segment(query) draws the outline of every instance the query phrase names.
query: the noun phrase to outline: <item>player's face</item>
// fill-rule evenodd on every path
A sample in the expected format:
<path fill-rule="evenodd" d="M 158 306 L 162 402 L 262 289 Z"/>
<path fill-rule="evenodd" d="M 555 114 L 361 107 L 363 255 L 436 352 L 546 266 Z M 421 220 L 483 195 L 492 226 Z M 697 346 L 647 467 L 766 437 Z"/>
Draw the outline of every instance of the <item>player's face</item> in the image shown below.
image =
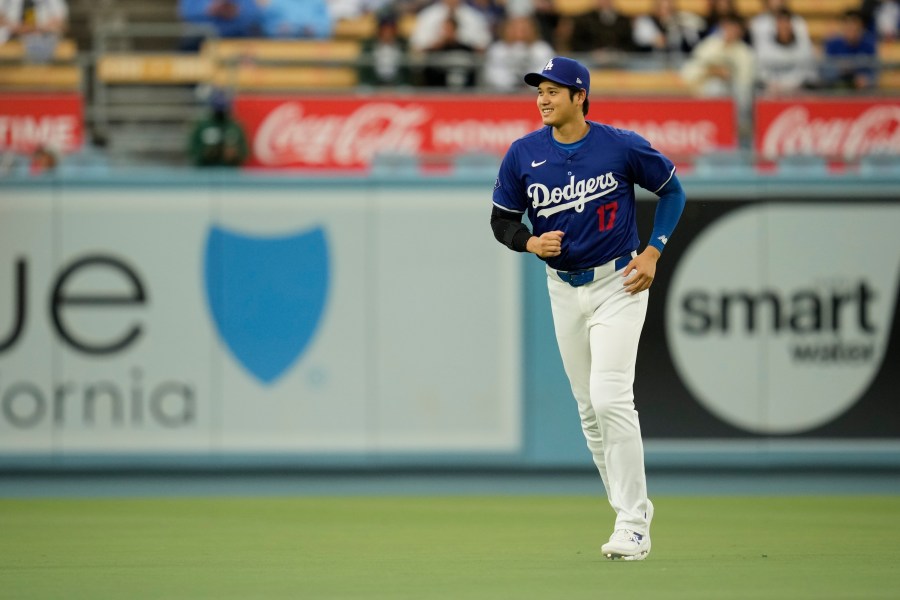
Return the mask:
<path fill-rule="evenodd" d="M 544 81 L 538 86 L 537 105 L 540 111 L 544 125 L 560 127 L 577 119 L 581 112 L 581 106 L 571 98 L 569 89 L 549 81 Z M 580 97 L 576 94 L 575 98 Z"/>

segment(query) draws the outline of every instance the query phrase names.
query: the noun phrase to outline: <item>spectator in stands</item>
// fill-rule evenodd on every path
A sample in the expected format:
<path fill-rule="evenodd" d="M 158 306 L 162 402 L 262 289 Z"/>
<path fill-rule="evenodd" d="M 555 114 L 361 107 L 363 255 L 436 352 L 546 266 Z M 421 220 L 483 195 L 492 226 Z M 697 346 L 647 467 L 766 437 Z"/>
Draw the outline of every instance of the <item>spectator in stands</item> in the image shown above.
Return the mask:
<path fill-rule="evenodd" d="M 447 42 L 448 18 L 452 18 L 456 24 L 456 38 L 458 43 L 478 51 L 484 51 L 491 42 L 492 38 L 488 21 L 478 10 L 466 4 L 461 0 L 438 0 L 418 13 L 410 39 L 410 47 L 414 52 L 423 53 L 444 47 Z"/>
<path fill-rule="evenodd" d="M 702 32 L 705 28 L 705 23 L 702 17 L 693 13 L 677 10 L 673 0 L 655 0 L 652 13 L 638 17 L 634 23 L 633 38 L 637 48 L 642 51 L 672 54 L 690 53 L 700 40 Z"/>
<path fill-rule="evenodd" d="M 876 20 L 876 33 L 882 39 L 896 39 L 900 30 L 900 2 L 892 0 L 883 2 L 875 14 Z"/>
<path fill-rule="evenodd" d="M 683 65 L 682 76 L 699 96 L 730 96 L 734 98 L 741 118 L 744 122 L 750 115 L 755 78 L 755 60 L 752 48 L 743 39 L 745 32 L 744 22 L 739 15 L 733 13 L 721 16 L 719 32 L 706 38 L 697 45 L 688 61 Z"/>
<path fill-rule="evenodd" d="M 0 44 L 6 43 L 10 39 L 14 37 L 21 39 L 25 48 L 27 60 L 45 62 L 51 59 L 59 39 L 66 30 L 68 15 L 68 6 L 65 0 L 0 0 Z"/>
<path fill-rule="evenodd" d="M 564 48 L 568 46 L 568 42 L 561 33 L 560 26 L 563 20 L 557 10 L 553 0 L 532 0 L 533 4 L 533 15 L 538 25 L 539 36 L 550 44 L 555 48 Z"/>
<path fill-rule="evenodd" d="M 365 62 L 359 71 L 359 82 L 365 85 L 380 86 L 387 86 L 406 85 L 410 83 L 410 76 L 407 61 L 407 41 L 399 36 L 397 18 L 392 14 L 386 13 L 379 16 L 375 37 L 365 41 L 362 48 L 362 53 L 365 58 Z"/>
<path fill-rule="evenodd" d="M 701 37 L 707 37 L 712 34 L 716 33 L 719 29 L 719 21 L 723 15 L 734 14 L 740 14 L 736 4 L 736 0 L 708 0 L 707 12 L 705 16 L 705 28 L 701 33 Z M 745 42 L 752 43 L 748 32 L 744 39 Z"/>
<path fill-rule="evenodd" d="M 844 13 L 839 33 L 825 40 L 822 78 L 827 87 L 860 90 L 871 89 L 876 85 L 877 41 L 875 35 L 865 29 L 862 13 L 858 10 L 849 10 Z"/>
<path fill-rule="evenodd" d="M 718 31 L 718 26 L 719 20 L 722 15 L 739 12 L 735 4 L 735 0 L 707 0 L 707 9 L 705 17 L 705 27 L 701 34 L 702 37 L 706 37 Z"/>
<path fill-rule="evenodd" d="M 255 0 L 179 0 L 178 9 L 180 17 L 183 21 L 196 24 L 208 24 L 213 26 L 221 37 L 230 38 L 251 37 L 260 35 L 259 21 L 260 13 Z M 195 42 L 195 47 L 199 47 L 199 42 Z"/>
<path fill-rule="evenodd" d="M 492 39 L 499 39 L 499 27 L 506 17 L 506 4 L 505 0 L 468 0 L 468 4 L 480 12 L 487 22 L 491 35 Z"/>
<path fill-rule="evenodd" d="M 476 78 L 476 63 L 475 58 L 476 48 L 462 41 L 459 25 L 451 14 L 444 20 L 441 38 L 427 50 L 427 63 L 424 70 L 424 85 L 431 87 L 445 87 L 458 89 L 465 87 L 474 87 Z"/>
<path fill-rule="evenodd" d="M 326 0 L 256 0 L 261 14 L 261 27 L 264 35 L 273 38 L 313 38 L 322 39 L 331 37 L 334 24 Z"/>
<path fill-rule="evenodd" d="M 766 43 L 775 38 L 777 15 L 778 11 L 789 9 L 787 0 L 765 0 L 763 12 L 759 13 L 749 21 L 750 37 L 751 44 L 755 46 L 761 43 Z M 792 13 L 792 27 L 799 46 L 812 49 L 812 44 L 806 21 L 802 16 Z"/>
<path fill-rule="evenodd" d="M 486 53 L 483 75 L 483 81 L 487 86 L 500 91 L 509 91 L 526 86 L 521 73 L 540 71 L 555 55 L 554 49 L 545 41 L 538 37 L 536 24 L 533 18 L 527 16 L 509 17 L 500 27 L 501 39 L 490 45 Z"/>
<path fill-rule="evenodd" d="M 757 61 L 759 82 L 766 93 L 779 95 L 792 93 L 807 88 L 813 87 L 816 79 L 816 57 L 812 46 L 801 42 L 796 34 L 792 13 L 786 9 L 781 9 L 776 12 L 776 28 L 772 39 L 760 38 L 754 46 Z"/>
<path fill-rule="evenodd" d="M 862 14 L 867 29 L 878 36 L 881 39 L 896 39 L 900 30 L 900 2 L 897 0 L 863 0 L 860 10 Z"/>
<path fill-rule="evenodd" d="M 579 53 L 595 52 L 599 51 L 603 54 L 623 52 L 630 52 L 635 50 L 632 34 L 632 23 L 628 17 L 618 12 L 612 0 L 596 0 L 594 9 L 571 18 L 571 32 L 568 45 L 572 52 Z M 602 60 L 602 56 L 595 56 L 595 58 Z"/>
<path fill-rule="evenodd" d="M 210 99 L 210 115 L 196 123 L 191 133 L 189 141 L 189 153 L 193 163 L 197 166 L 206 167 L 224 166 L 231 167 L 239 166 L 245 162 L 249 155 L 248 145 L 243 127 L 232 117 L 230 100 L 224 92 L 217 90 L 212 93 Z"/>

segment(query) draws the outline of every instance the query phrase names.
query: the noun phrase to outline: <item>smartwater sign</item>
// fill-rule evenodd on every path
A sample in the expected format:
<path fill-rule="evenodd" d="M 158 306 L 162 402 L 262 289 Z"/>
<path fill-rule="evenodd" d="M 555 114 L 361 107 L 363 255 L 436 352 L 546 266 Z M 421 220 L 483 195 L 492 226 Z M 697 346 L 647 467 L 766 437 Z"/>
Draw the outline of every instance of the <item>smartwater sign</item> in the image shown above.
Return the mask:
<path fill-rule="evenodd" d="M 699 202 L 688 207 L 684 220 L 666 254 L 662 277 L 655 283 L 644 341 L 665 339 L 669 359 L 647 364 L 638 379 L 644 404 L 642 419 L 651 437 L 722 437 L 756 435 L 785 435 L 843 437 L 900 437 L 900 410 L 896 367 L 900 362 L 897 316 L 900 279 L 900 249 L 896 233 L 900 224 L 900 203 L 857 201 L 837 202 Z"/>
<path fill-rule="evenodd" d="M 862 397 L 883 365 L 896 304 L 900 251 L 895 235 L 900 218 L 900 205 L 871 206 L 823 205 L 782 205 L 763 203 L 732 212 L 702 232 L 679 261 L 667 303 L 667 335 L 676 366 L 691 391 L 704 406 L 725 421 L 745 430 L 761 433 L 800 433 L 835 420 Z"/>
<path fill-rule="evenodd" d="M 497 253 L 485 224 L 483 195 L 429 189 L 383 192 L 361 188 L 269 185 L 261 190 L 246 184 L 223 189 L 194 186 L 146 189 L 137 187 L 5 188 L 0 206 L 0 454 L 132 453 L 195 453 L 270 452 L 327 453 L 517 451 L 520 446 L 518 262 L 511 253 Z M 450 254 L 434 239 L 450 239 L 459 231 L 477 229 L 486 234 Z"/>

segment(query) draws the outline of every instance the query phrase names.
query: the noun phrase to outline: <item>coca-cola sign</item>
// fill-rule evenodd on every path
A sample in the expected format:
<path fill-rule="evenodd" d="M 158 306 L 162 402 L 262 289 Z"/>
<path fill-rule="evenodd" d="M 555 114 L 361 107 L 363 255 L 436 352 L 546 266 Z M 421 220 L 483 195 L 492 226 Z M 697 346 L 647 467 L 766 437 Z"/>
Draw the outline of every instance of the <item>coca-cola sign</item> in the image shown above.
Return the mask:
<path fill-rule="evenodd" d="M 83 137 L 83 121 L 82 98 L 76 94 L 10 94 L 0 97 L 0 152 L 11 151 L 24 154 L 32 152 L 38 147 L 42 146 L 59 153 L 68 153 L 80 149 Z"/>
<path fill-rule="evenodd" d="M 900 154 L 900 99 L 872 98 L 868 99 L 840 100 L 822 99 L 795 101 L 778 101 L 762 100 L 756 103 L 756 148 L 762 157 L 770 160 L 787 155 L 816 155 L 837 160 L 852 161 L 869 154 Z"/>
<path fill-rule="evenodd" d="M 248 130 L 252 149 L 250 166 L 275 168 L 365 169 L 377 153 L 450 156 L 468 152 L 486 152 L 502 155 L 514 139 L 542 126 L 537 109 L 531 97 L 447 96 L 415 96 L 403 98 L 361 98 L 341 96 L 267 97 L 245 96 L 235 100 L 236 116 Z M 724 100 L 613 100 L 595 99 L 589 118 L 638 131 L 662 151 L 677 159 L 722 148 L 734 148 L 736 141 L 732 102 Z"/>

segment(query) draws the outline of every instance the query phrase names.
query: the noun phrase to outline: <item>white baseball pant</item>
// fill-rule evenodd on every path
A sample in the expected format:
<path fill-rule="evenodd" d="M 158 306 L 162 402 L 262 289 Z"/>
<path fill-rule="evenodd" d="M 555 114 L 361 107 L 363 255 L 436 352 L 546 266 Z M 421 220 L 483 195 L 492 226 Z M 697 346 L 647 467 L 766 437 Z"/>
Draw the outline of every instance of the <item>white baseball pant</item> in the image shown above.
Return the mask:
<path fill-rule="evenodd" d="M 647 309 L 649 290 L 632 295 L 624 290 L 622 271 L 615 271 L 614 260 L 595 269 L 594 281 L 576 288 L 562 281 L 553 269 L 548 268 L 548 286 L 556 335 L 564 367 L 577 403 L 584 435 L 598 469 L 610 503 L 617 515 L 615 529 L 628 529 L 643 534 L 649 533 L 645 516 L 648 506 L 642 439 L 637 411 L 634 405 L 633 386 L 638 345 Z"/>

